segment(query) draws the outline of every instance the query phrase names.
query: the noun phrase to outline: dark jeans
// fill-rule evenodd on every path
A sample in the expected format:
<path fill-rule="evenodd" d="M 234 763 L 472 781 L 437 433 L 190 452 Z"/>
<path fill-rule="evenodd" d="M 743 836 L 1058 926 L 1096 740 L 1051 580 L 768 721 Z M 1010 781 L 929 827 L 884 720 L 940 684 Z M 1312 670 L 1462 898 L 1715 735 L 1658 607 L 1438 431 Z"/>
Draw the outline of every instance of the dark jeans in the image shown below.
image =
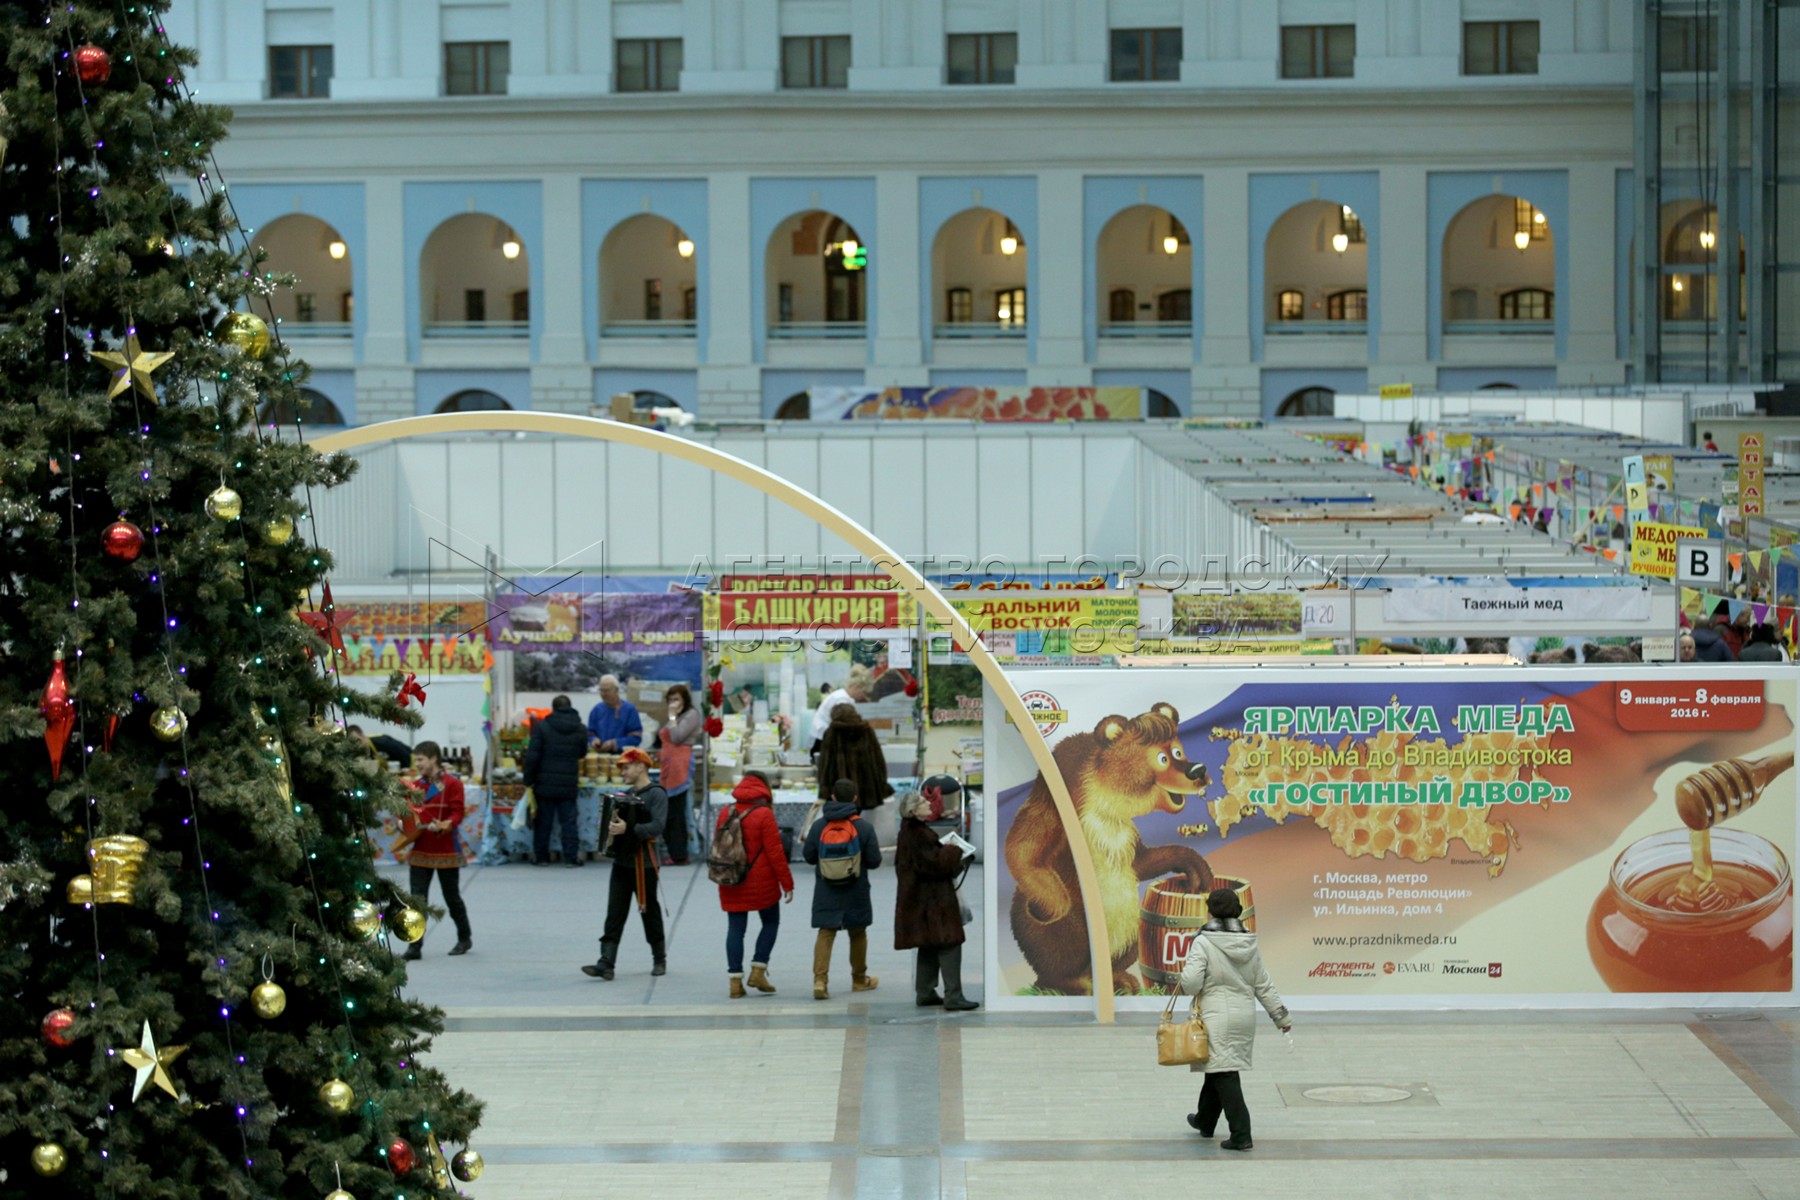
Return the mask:
<path fill-rule="evenodd" d="M 602 957 L 610 961 L 618 946 L 630 912 L 636 905 L 636 868 L 633 858 L 629 856 L 612 862 L 610 871 L 608 907 L 602 939 Z M 664 924 L 657 887 L 658 877 L 653 852 L 646 854 L 645 878 L 646 906 L 641 914 L 645 936 L 657 961 L 664 957 Z"/>
<path fill-rule="evenodd" d="M 948 946 L 921 946 L 917 952 L 915 988 L 916 998 L 922 999 L 934 994 L 937 982 L 941 974 L 944 986 L 943 999 L 963 999 L 960 969 L 963 945 L 957 944 Z"/>
<path fill-rule="evenodd" d="M 411 866 L 409 870 L 409 891 L 418 898 L 421 905 L 428 903 L 432 878 L 435 873 L 441 882 L 445 906 L 454 923 L 459 941 L 471 941 L 471 930 L 466 907 L 460 895 L 460 868 L 435 868 Z"/>
<path fill-rule="evenodd" d="M 548 863 L 550 856 L 550 839 L 553 822 L 560 826 L 560 838 L 562 858 L 565 863 L 580 861 L 579 837 L 577 828 L 578 806 L 576 797 L 549 799 L 539 796 L 537 800 L 537 811 L 533 826 L 534 846 L 534 861 Z"/>
<path fill-rule="evenodd" d="M 760 926 L 754 949 L 753 963 L 767 966 L 777 937 L 780 920 L 780 901 L 758 911 Z M 727 942 L 728 971 L 732 974 L 742 974 L 744 945 L 750 912 L 729 912 Z"/>
<path fill-rule="evenodd" d="M 1214 1129 L 1222 1111 L 1233 1137 L 1247 1137 L 1251 1135 L 1250 1117 L 1243 1095 L 1239 1073 L 1235 1071 L 1207 1073 L 1199 1096 L 1197 1114 L 1202 1130 Z"/>
<path fill-rule="evenodd" d="M 689 860 L 690 851 L 688 821 L 690 792 L 686 786 L 679 792 L 669 795 L 665 828 L 662 841 L 673 863 L 686 864 Z"/>

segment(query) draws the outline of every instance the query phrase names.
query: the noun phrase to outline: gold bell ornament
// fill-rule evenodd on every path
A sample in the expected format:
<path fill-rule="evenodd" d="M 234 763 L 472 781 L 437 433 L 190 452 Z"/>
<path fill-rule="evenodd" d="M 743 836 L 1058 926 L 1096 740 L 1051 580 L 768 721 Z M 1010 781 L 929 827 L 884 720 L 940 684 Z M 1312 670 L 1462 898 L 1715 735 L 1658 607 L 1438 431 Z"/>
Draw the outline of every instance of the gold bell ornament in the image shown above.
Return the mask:
<path fill-rule="evenodd" d="M 140 871 L 150 845 L 143 838 L 120 834 L 90 840 L 86 853 L 91 864 L 91 873 L 74 876 L 66 886 L 67 902 L 74 904 L 131 904 Z"/>

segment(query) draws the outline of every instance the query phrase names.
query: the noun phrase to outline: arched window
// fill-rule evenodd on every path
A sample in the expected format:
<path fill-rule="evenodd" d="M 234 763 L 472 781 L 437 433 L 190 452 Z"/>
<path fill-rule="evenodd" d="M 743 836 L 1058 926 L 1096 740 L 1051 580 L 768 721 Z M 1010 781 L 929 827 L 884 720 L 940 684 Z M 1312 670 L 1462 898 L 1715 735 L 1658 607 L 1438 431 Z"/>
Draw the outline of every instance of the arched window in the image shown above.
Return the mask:
<path fill-rule="evenodd" d="M 1155 389 L 1145 389 L 1146 417 L 1154 419 L 1178 418 L 1182 415 L 1179 408 L 1167 394 Z"/>
<path fill-rule="evenodd" d="M 789 396 L 781 403 L 774 416 L 778 420 L 810 420 L 810 394 L 805 390 Z"/>
<path fill-rule="evenodd" d="M 471 389 L 454 394 L 440 404 L 435 411 L 440 414 L 445 413 L 509 410 L 513 407 L 500 396 L 488 391 L 477 389 Z"/>
<path fill-rule="evenodd" d="M 1127 288 L 1115 288 L 1108 293 L 1108 319 L 1110 323 L 1123 323 L 1134 322 L 1136 315 L 1136 300 L 1134 290 Z"/>
<path fill-rule="evenodd" d="M 1328 319 L 1335 321 L 1367 321 L 1367 291 L 1358 289 L 1352 289 L 1334 293 L 1327 297 L 1326 309 Z"/>
<path fill-rule="evenodd" d="M 1481 385 L 1480 390 L 1518 390 L 1515 384 L 1502 381 L 1494 381 Z"/>
<path fill-rule="evenodd" d="M 945 314 L 947 323 L 956 324 L 965 324 L 973 321 L 973 291 L 966 287 L 953 287 L 946 290 L 946 305 Z"/>
<path fill-rule="evenodd" d="M 311 388 L 300 388 L 295 395 L 271 400 L 260 406 L 258 414 L 259 420 L 262 424 L 290 425 L 297 423 L 307 426 L 341 426 L 346 424 L 339 408 L 325 395 Z"/>
<path fill-rule="evenodd" d="M 1304 319 L 1305 311 L 1304 293 L 1296 289 L 1284 289 L 1277 294 L 1276 316 L 1278 321 L 1298 321 Z"/>
<path fill-rule="evenodd" d="M 683 407 L 677 400 L 663 393 L 650 390 L 639 390 L 632 393 L 635 409 L 640 412 L 658 408 L 678 408 Z"/>
<path fill-rule="evenodd" d="M 1322 387 L 1313 387 L 1296 391 L 1283 400 L 1276 413 L 1277 417 L 1333 417 L 1335 392 L 1331 389 Z"/>
<path fill-rule="evenodd" d="M 1553 315 L 1553 292 L 1538 288 L 1523 288 L 1503 293 L 1499 298 L 1499 319 L 1511 321 L 1550 321 Z"/>
<path fill-rule="evenodd" d="M 1192 322 L 1191 289 L 1183 288 L 1164 292 L 1157 299 L 1157 321 L 1175 323 Z"/>

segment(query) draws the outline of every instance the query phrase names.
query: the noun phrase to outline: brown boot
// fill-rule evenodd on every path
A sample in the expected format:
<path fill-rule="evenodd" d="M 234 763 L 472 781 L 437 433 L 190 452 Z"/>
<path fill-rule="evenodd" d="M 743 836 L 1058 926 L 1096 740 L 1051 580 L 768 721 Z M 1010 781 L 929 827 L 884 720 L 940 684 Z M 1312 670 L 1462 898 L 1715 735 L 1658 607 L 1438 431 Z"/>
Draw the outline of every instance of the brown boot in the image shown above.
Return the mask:
<path fill-rule="evenodd" d="M 813 992 L 815 1000 L 829 1000 L 828 983 L 829 966 L 836 933 L 834 929 L 819 929 L 815 942 L 813 969 L 814 973 L 814 985 Z"/>
<path fill-rule="evenodd" d="M 867 957 L 868 945 L 866 928 L 849 930 L 849 942 L 850 960 L 853 977 L 853 992 L 862 992 L 875 990 L 878 985 L 878 978 L 867 973 Z"/>
<path fill-rule="evenodd" d="M 731 973 L 729 977 L 729 999 L 744 998 L 747 994 L 744 984 L 743 977 L 740 973 Z"/>
<path fill-rule="evenodd" d="M 774 994 L 777 989 L 768 978 L 766 965 L 753 962 L 746 981 L 747 987 L 755 989 L 766 994 Z"/>

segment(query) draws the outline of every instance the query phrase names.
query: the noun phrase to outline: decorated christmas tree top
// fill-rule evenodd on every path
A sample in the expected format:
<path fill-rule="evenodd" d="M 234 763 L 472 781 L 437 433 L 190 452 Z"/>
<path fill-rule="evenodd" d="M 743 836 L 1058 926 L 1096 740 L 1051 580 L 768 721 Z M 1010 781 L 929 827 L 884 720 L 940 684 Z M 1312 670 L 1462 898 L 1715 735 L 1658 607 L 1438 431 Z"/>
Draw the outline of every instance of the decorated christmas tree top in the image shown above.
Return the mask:
<path fill-rule="evenodd" d="M 475 1156 L 448 1161 L 471 1134 L 480 1106 L 418 1060 L 441 1018 L 398 992 L 404 977 L 386 930 L 415 931 L 419 919 L 373 870 L 366 832 L 395 785 L 338 730 L 353 711 L 405 721 L 391 696 L 367 699 L 339 685 L 325 640 L 329 554 L 310 540 L 309 495 L 348 477 L 350 461 L 321 458 L 255 419 L 294 398 L 303 372 L 257 316 L 275 285 L 253 262 L 210 157 L 228 114 L 193 102 L 182 77 L 194 56 L 167 43 L 156 3 L 0 3 L 0 576 L 0 945 L 0 1197 L 413 1197 L 449 1195 L 481 1169 Z"/>

